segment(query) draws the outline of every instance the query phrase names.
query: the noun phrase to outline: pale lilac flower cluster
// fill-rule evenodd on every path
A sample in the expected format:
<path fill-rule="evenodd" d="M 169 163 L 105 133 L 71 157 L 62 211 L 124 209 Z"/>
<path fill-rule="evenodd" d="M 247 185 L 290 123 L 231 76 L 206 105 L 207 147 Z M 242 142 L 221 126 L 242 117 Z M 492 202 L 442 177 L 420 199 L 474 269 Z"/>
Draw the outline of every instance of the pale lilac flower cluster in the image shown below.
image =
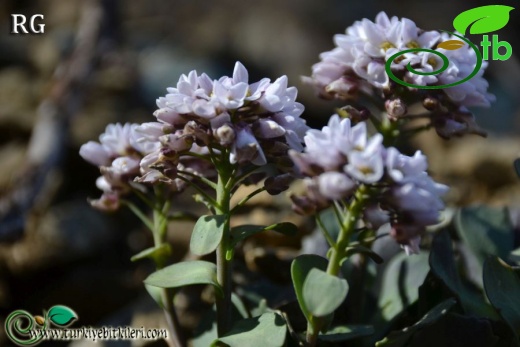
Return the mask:
<path fill-rule="evenodd" d="M 92 200 L 91 203 L 94 207 L 105 210 L 116 210 L 119 206 L 119 197 L 130 190 L 129 184 L 140 172 L 139 167 L 141 159 L 147 149 L 136 141 L 136 132 L 137 124 L 126 124 L 122 125 L 118 123 L 108 125 L 104 133 L 100 135 L 99 142 L 90 141 L 80 147 L 80 155 L 88 162 L 99 167 L 102 175 L 97 179 L 96 184 L 99 189 L 103 191 L 101 198 L 97 200 Z"/>
<path fill-rule="evenodd" d="M 163 174 L 165 169 L 172 170 L 176 165 L 176 159 L 179 154 L 188 152 L 195 144 L 200 154 L 206 154 L 210 151 L 219 155 L 224 154 L 229 162 L 240 166 L 253 165 L 260 166 L 272 162 L 283 172 L 291 171 L 293 165 L 287 156 L 288 149 L 303 150 L 303 137 L 308 128 L 300 116 L 304 109 L 303 105 L 296 102 L 297 88 L 287 86 L 287 77 L 283 76 L 272 82 L 267 78 L 250 84 L 247 70 L 241 63 L 237 62 L 231 77 L 225 76 L 213 81 L 207 74 L 198 75 L 196 70 L 180 77 L 176 87 L 168 88 L 166 96 L 157 100 L 158 109 L 154 114 L 158 122 L 144 123 L 136 130 L 142 134 L 141 143 L 158 143 L 162 144 L 144 158 L 140 167 L 145 173 L 141 181 L 153 181 Z"/>
<path fill-rule="evenodd" d="M 427 225 L 437 224 L 440 212 L 445 206 L 440 197 L 448 189 L 444 185 L 434 182 L 426 172 L 427 166 L 426 158 L 418 151 L 412 157 L 401 154 L 396 148 L 384 148 L 381 134 L 377 134 L 368 139 L 366 123 L 362 122 L 352 127 L 350 119 L 341 119 L 335 114 L 322 130 L 309 130 L 304 139 L 306 148 L 304 153 L 290 152 L 292 159 L 305 176 L 306 192 L 304 196 L 292 196 L 294 211 L 304 214 L 313 214 L 326 207 L 334 200 L 349 200 L 359 186 L 375 187 L 371 195 L 370 207 L 364 215 L 365 224 L 375 226 L 385 222 L 390 222 L 392 227 L 392 236 L 409 252 L 417 252 L 421 233 Z"/>
<path fill-rule="evenodd" d="M 303 137 L 308 128 L 300 116 L 305 108 L 296 101 L 297 88 L 287 86 L 287 77 L 283 76 L 272 82 L 266 78 L 249 85 L 247 69 L 237 61 L 232 77 L 225 76 L 213 81 L 206 73 L 199 75 L 194 71 L 180 77 L 176 87 L 168 88 L 168 95 L 157 100 L 158 110 L 153 114 L 158 121 L 141 124 L 109 125 L 101 136 L 99 143 L 91 141 L 81 147 L 80 153 L 83 158 L 100 168 L 102 175 L 96 184 L 103 192 L 101 199 L 92 201 L 93 206 L 108 210 L 118 209 L 120 195 L 127 193 L 131 187 L 139 189 L 141 184 L 166 184 L 171 191 L 181 191 L 186 185 L 186 181 L 202 176 L 210 179 L 216 176 L 216 168 L 211 164 L 234 165 L 240 169 L 249 166 L 260 166 L 270 163 L 275 165 L 277 176 L 270 177 L 266 182 L 266 190 L 275 195 L 288 187 L 294 165 L 288 156 L 288 150 L 303 151 Z"/>
<path fill-rule="evenodd" d="M 455 50 L 436 48 L 438 43 L 450 40 L 461 40 L 456 37 L 436 31 L 424 31 L 418 28 L 414 22 L 403 17 L 400 21 L 397 17 L 390 18 L 382 11 L 377 16 L 375 22 L 365 19 L 356 22 L 346 30 L 346 34 L 338 34 L 333 37 L 337 47 L 320 55 L 321 61 L 312 67 L 312 77 L 304 77 L 304 81 L 313 85 L 321 96 L 328 99 L 336 98 L 344 100 L 357 98 L 359 92 L 370 94 L 376 93 L 387 100 L 402 99 L 413 102 L 428 100 L 427 108 L 435 112 L 434 125 L 441 136 L 448 137 L 465 133 L 479 133 L 472 117 L 461 117 L 459 113 L 468 114 L 466 107 L 479 106 L 489 106 L 494 99 L 493 95 L 487 93 L 488 82 L 482 77 L 488 62 L 483 63 L 476 76 L 457 86 L 435 90 L 416 89 L 402 86 L 391 80 L 385 70 L 385 64 L 395 53 L 414 48 L 433 49 L 447 56 L 449 60 L 449 67 L 441 74 L 426 76 L 413 74 L 405 68 L 409 63 L 416 71 L 431 72 L 439 70 L 444 62 L 434 54 L 426 52 L 404 53 L 392 61 L 391 68 L 394 74 L 403 81 L 417 85 L 444 85 L 462 80 L 472 72 L 476 65 L 477 61 L 475 52 L 466 44 L 462 48 Z M 433 109 L 432 100 L 436 101 Z"/>

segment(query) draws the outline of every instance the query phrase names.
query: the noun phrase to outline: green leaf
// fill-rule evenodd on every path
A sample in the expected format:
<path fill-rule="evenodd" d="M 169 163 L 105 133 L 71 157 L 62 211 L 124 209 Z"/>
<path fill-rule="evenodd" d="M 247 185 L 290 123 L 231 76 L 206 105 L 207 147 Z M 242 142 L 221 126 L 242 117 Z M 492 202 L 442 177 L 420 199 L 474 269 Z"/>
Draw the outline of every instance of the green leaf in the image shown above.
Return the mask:
<path fill-rule="evenodd" d="M 491 255 L 497 256 L 503 259 L 507 258 L 513 249 L 514 241 L 514 234 L 508 212 L 506 208 L 495 208 L 484 206 L 478 206 L 474 207 L 469 207 L 460 209 L 455 218 L 455 223 L 457 231 L 460 237 L 467 245 L 482 265 L 487 257 Z"/>
<path fill-rule="evenodd" d="M 235 245 L 246 238 L 255 234 L 263 231 L 270 230 L 276 231 L 285 235 L 292 236 L 296 235 L 298 231 L 297 226 L 292 223 L 286 222 L 281 222 L 283 223 L 278 223 L 267 226 L 255 225 L 243 225 L 231 228 L 231 235 L 232 243 Z"/>
<path fill-rule="evenodd" d="M 371 258 L 375 263 L 380 264 L 384 262 L 383 257 L 382 259 L 379 255 L 369 248 L 359 245 L 355 245 L 357 246 L 351 246 L 346 248 L 346 253 L 347 257 L 349 257 L 354 254 L 361 253 L 359 254 L 364 254 Z"/>
<path fill-rule="evenodd" d="M 483 267 L 484 281 L 484 288 L 487 296 L 491 304 L 518 335 L 520 335 L 520 270 L 514 269 L 496 257 L 491 257 L 486 260 Z"/>
<path fill-rule="evenodd" d="M 47 314 L 47 316 L 50 320 L 54 324 L 61 327 L 65 327 L 69 325 L 78 318 L 77 314 L 73 310 L 68 307 L 60 305 L 55 306 L 51 307 Z"/>
<path fill-rule="evenodd" d="M 148 276 L 143 283 L 153 286 L 163 288 L 174 288 L 191 285 L 200 284 L 212 284 L 220 295 L 223 292 L 217 280 L 216 273 L 216 264 L 205 261 L 197 260 L 195 261 L 186 261 L 174 264 L 157 271 Z"/>
<path fill-rule="evenodd" d="M 246 346 L 251 347 L 280 347 L 284 345 L 286 334 L 286 327 L 285 322 L 282 317 L 275 313 L 266 313 L 261 316 L 242 320 L 237 322 L 227 334 L 213 342 L 212 346 L 217 346 L 242 347 Z"/>
<path fill-rule="evenodd" d="M 163 297 L 163 289 L 161 288 L 146 284 L 144 284 L 145 288 L 154 301 L 158 304 L 160 308 L 164 308 Z"/>
<path fill-rule="evenodd" d="M 216 250 L 222 238 L 224 230 L 224 223 L 226 216 L 222 215 L 212 215 L 208 216 L 206 215 L 199 218 L 195 225 L 191 236 L 190 247 L 193 254 L 200 255 L 206 255 Z"/>
<path fill-rule="evenodd" d="M 232 293 L 231 296 L 231 300 L 233 304 L 242 318 L 248 318 L 250 317 L 248 313 L 247 309 L 244 304 L 242 300 L 234 293 Z"/>
<path fill-rule="evenodd" d="M 446 285 L 453 295 L 459 299 L 465 311 L 492 318 L 497 318 L 489 305 L 485 302 L 485 298 L 480 292 L 472 291 L 462 283 L 456 267 L 454 254 L 452 248 L 452 242 L 448 232 L 444 230 L 436 235 L 433 240 L 429 259 L 429 263 L 433 273 Z"/>
<path fill-rule="evenodd" d="M 280 233 L 286 235 L 293 236 L 297 234 L 298 232 L 298 228 L 295 224 L 288 222 L 280 222 L 282 223 L 278 223 L 270 225 L 265 228 L 265 230 L 272 230 Z"/>
<path fill-rule="evenodd" d="M 374 334 L 374 330 L 373 326 L 369 325 L 348 325 L 344 326 L 339 326 L 335 327 L 328 331 L 324 334 L 320 334 L 318 337 L 319 340 L 327 342 L 340 342 L 357 338 L 369 336 Z"/>
<path fill-rule="evenodd" d="M 144 250 L 131 257 L 131 261 L 134 262 L 145 258 L 149 258 L 153 260 L 157 263 L 157 262 L 161 263 L 171 255 L 172 250 L 169 244 L 166 243 L 156 247 L 152 247 Z"/>
<path fill-rule="evenodd" d="M 309 272 L 304 282 L 302 293 L 305 306 L 315 317 L 322 317 L 334 312 L 339 307 L 346 297 L 348 292 L 349 287 L 347 281 L 345 280 L 329 274 L 322 270 L 313 267 Z"/>
<path fill-rule="evenodd" d="M 318 268 L 316 269 L 326 270 L 328 263 L 327 259 L 317 255 L 305 254 L 306 255 L 301 255 L 294 259 L 291 265 L 291 275 L 297 299 L 301 309 L 305 317 L 309 320 L 311 315 L 310 311 L 306 308 L 303 296 L 303 288 L 305 280 L 309 273 L 312 268 Z"/>
<path fill-rule="evenodd" d="M 464 35 L 466 34 L 466 29 L 470 26 L 470 34 L 484 34 L 496 31 L 504 27 L 509 22 L 509 12 L 515 8 L 503 5 L 488 5 L 486 6 L 477 7 L 463 12 L 456 17 L 453 22 L 453 25 L 455 29 Z"/>
<path fill-rule="evenodd" d="M 383 275 L 383 283 L 382 288 L 384 288 L 379 299 L 379 305 L 382 317 L 388 321 L 395 317 L 404 309 L 415 302 L 418 298 L 418 289 L 423 282 L 429 270 L 428 259 L 428 253 L 422 252 L 416 255 L 407 256 L 403 251 L 391 259 Z"/>
<path fill-rule="evenodd" d="M 457 302 L 453 299 L 448 299 L 439 304 L 426 313 L 418 322 L 411 326 L 398 331 L 394 331 L 382 340 L 376 343 L 375 347 L 405 347 L 415 332 L 427 326 L 432 324 L 448 313 L 449 309 Z"/>

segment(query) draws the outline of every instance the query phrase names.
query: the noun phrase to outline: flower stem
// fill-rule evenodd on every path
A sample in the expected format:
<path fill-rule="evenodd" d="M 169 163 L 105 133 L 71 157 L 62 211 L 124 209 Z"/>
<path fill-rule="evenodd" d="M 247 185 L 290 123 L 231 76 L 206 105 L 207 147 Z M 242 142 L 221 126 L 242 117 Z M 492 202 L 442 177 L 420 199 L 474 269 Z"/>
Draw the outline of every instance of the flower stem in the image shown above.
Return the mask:
<path fill-rule="evenodd" d="M 163 307 L 170 337 L 169 345 L 177 347 L 184 347 L 186 344 L 181 332 L 179 321 L 176 312 L 173 301 L 174 297 L 174 293 L 172 289 L 166 288 L 162 288 L 161 297 L 164 307 Z M 168 223 L 168 211 L 170 207 L 170 202 L 167 200 L 161 208 L 155 208 L 153 214 L 153 222 L 154 226 L 153 231 L 154 241 L 154 245 L 158 247 L 166 243 L 166 234 Z M 167 259 L 160 259 L 156 260 L 156 269 L 158 270 L 162 269 L 166 264 Z"/>
<path fill-rule="evenodd" d="M 217 328 L 218 336 L 220 337 L 230 330 L 232 321 L 231 312 L 231 302 L 232 280 L 231 275 L 233 258 L 232 255 L 228 257 L 228 250 L 231 244 L 230 239 L 230 225 L 231 213 L 230 209 L 231 191 L 232 187 L 228 187 L 228 183 L 232 178 L 230 172 L 233 170 L 230 170 L 222 164 L 219 168 L 216 197 L 217 203 L 217 213 L 225 216 L 222 239 L 216 251 L 217 273 L 217 280 L 222 289 L 223 295 L 216 298 L 217 314 Z"/>
<path fill-rule="evenodd" d="M 331 257 L 328 264 L 327 273 L 336 276 L 339 274 L 340 266 L 342 261 L 346 256 L 346 249 L 349 245 L 351 236 L 354 231 L 363 207 L 367 198 L 366 186 L 361 186 L 355 194 L 342 223 L 341 228 L 335 247 L 332 247 L 331 253 Z"/>
<path fill-rule="evenodd" d="M 346 256 L 346 249 L 349 245 L 352 234 L 355 230 L 357 222 L 368 197 L 367 187 L 361 185 L 356 192 L 351 202 L 343 219 L 337 241 L 333 244 L 330 250 L 331 253 L 327 268 L 327 273 L 334 276 L 338 276 L 340 271 L 341 265 Z M 325 323 L 325 319 L 322 317 L 316 317 L 312 316 L 308 324 L 306 337 L 308 345 L 312 347 L 316 345 L 318 335 L 320 331 Z"/>

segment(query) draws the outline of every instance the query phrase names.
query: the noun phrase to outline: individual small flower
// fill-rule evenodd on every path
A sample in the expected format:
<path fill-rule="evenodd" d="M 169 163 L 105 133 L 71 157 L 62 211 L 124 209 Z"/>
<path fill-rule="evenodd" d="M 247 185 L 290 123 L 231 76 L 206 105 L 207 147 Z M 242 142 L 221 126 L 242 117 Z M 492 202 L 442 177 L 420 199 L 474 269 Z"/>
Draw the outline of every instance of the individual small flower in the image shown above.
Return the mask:
<path fill-rule="evenodd" d="M 374 183 L 380 180 L 384 172 L 382 150 L 383 152 L 382 141 L 382 135 L 378 134 L 371 138 L 366 148 L 355 148 L 348 153 L 348 164 L 344 166 L 344 171 L 357 180 L 364 183 Z"/>
<path fill-rule="evenodd" d="M 244 125 L 238 125 L 236 139 L 232 147 L 230 157 L 230 161 L 232 164 L 237 163 L 241 163 L 250 162 L 258 166 L 266 164 L 266 159 L 262 149 L 259 143 L 254 135 L 252 131 L 248 126 Z"/>
<path fill-rule="evenodd" d="M 319 191 L 322 196 L 328 199 L 333 200 L 339 200 L 351 193 L 352 193 L 356 186 L 354 182 L 345 174 L 338 172 L 326 172 L 318 176 L 318 181 Z"/>
<path fill-rule="evenodd" d="M 80 154 L 85 160 L 94 165 L 98 166 L 107 165 L 110 161 L 110 155 L 108 151 L 99 143 L 92 141 L 90 141 L 80 147 Z"/>

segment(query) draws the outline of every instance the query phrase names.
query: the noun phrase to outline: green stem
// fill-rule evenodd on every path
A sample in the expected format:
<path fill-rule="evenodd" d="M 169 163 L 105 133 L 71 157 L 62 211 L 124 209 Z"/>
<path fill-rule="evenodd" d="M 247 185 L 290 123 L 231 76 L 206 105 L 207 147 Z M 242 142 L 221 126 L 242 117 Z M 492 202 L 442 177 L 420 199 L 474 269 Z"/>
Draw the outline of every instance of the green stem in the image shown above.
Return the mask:
<path fill-rule="evenodd" d="M 346 249 L 349 245 L 351 236 L 354 231 L 366 199 L 367 199 L 367 192 L 365 186 L 361 186 L 356 193 L 343 220 L 338 238 L 335 247 L 332 248 L 331 255 L 326 273 L 337 276 L 339 273 L 341 262 L 346 256 Z"/>
<path fill-rule="evenodd" d="M 155 228 L 154 229 L 154 225 L 152 222 L 136 205 L 131 202 L 130 201 L 121 199 L 120 202 L 123 205 L 127 206 L 143 223 L 150 231 L 154 232 Z"/>
<path fill-rule="evenodd" d="M 346 249 L 349 245 L 352 234 L 355 230 L 357 222 L 362 212 L 362 210 L 368 197 L 367 187 L 361 185 L 356 192 L 349 206 L 341 224 L 341 228 L 337 240 L 330 249 L 331 254 L 326 271 L 329 275 L 338 276 L 340 271 L 342 261 L 346 258 Z M 317 317 L 311 316 L 307 329 L 307 342 L 311 347 L 316 345 L 318 335 L 320 331 L 325 323 L 325 320 L 321 317 Z"/>
<path fill-rule="evenodd" d="M 232 208 L 231 213 L 232 214 L 239 208 L 245 204 L 245 203 L 258 194 L 266 190 L 266 188 L 265 187 L 261 187 L 257 189 L 249 194 L 241 200 Z"/>
<path fill-rule="evenodd" d="M 222 289 L 223 295 L 216 298 L 217 314 L 217 328 L 218 336 L 221 337 L 230 330 L 232 321 L 231 312 L 231 302 L 232 280 L 231 276 L 233 257 L 230 251 L 231 256 L 227 257 L 229 247 L 233 247 L 230 241 L 230 225 L 231 213 L 230 209 L 231 189 L 228 185 L 229 181 L 232 179 L 231 170 L 223 165 L 221 165 L 219 171 L 216 196 L 217 204 L 217 213 L 225 216 L 224 227 L 222 239 L 216 251 L 217 273 L 217 280 Z"/>
<path fill-rule="evenodd" d="M 319 214 L 320 213 L 316 214 L 316 221 L 326 240 L 329 245 L 329 247 L 334 247 L 335 242 L 325 227 L 323 223 Z"/>
<path fill-rule="evenodd" d="M 171 341 L 169 341 L 170 345 L 178 347 L 186 346 L 186 343 L 182 334 L 177 314 L 174 305 L 174 291 L 170 288 L 162 288 L 161 296 L 164 307 L 163 307 Z M 171 203 L 168 199 L 162 207 L 155 208 L 153 214 L 154 230 L 153 228 L 154 245 L 158 247 L 166 243 L 168 220 L 168 213 Z M 158 259 L 156 262 L 156 267 L 158 271 L 166 265 L 167 259 Z"/>
<path fill-rule="evenodd" d="M 178 173 L 181 174 L 192 177 L 192 178 L 201 180 L 204 183 L 210 187 L 215 190 L 217 187 L 215 183 L 205 177 L 186 171 L 182 170 L 178 170 Z"/>
<path fill-rule="evenodd" d="M 207 193 L 199 186 L 198 185 L 187 178 L 180 175 L 177 176 L 177 177 L 185 182 L 189 185 L 197 190 L 200 195 L 204 197 L 204 199 L 206 199 L 210 205 L 215 206 L 216 206 L 217 202 Z"/>
<path fill-rule="evenodd" d="M 384 117 L 379 130 L 380 132 L 383 136 L 383 143 L 385 147 L 391 146 L 395 144 L 396 141 L 400 134 L 398 121 L 390 121 L 389 117 Z"/>

